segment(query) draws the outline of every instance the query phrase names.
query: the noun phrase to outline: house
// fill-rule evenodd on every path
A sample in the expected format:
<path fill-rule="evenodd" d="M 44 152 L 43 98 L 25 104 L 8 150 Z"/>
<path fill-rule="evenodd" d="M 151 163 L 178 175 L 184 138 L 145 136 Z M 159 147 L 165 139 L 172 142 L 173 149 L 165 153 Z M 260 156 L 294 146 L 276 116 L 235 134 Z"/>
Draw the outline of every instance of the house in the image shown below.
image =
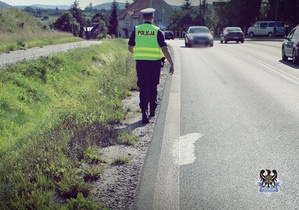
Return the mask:
<path fill-rule="evenodd" d="M 146 8 L 151 7 L 155 9 L 155 18 L 154 23 L 158 26 L 163 30 L 166 30 L 169 21 L 168 17 L 171 11 L 173 11 L 173 8 L 163 0 L 135 0 L 128 8 L 119 15 L 118 26 L 118 32 L 121 38 L 122 37 L 128 38 L 134 29 L 134 27 L 138 25 L 143 23 L 143 19 L 142 17 L 141 10 Z"/>
<path fill-rule="evenodd" d="M 82 33 L 83 33 L 82 37 L 86 39 L 97 39 L 99 35 L 100 25 L 99 23 L 89 23 L 91 24 L 86 24 L 86 26 L 82 27 Z"/>

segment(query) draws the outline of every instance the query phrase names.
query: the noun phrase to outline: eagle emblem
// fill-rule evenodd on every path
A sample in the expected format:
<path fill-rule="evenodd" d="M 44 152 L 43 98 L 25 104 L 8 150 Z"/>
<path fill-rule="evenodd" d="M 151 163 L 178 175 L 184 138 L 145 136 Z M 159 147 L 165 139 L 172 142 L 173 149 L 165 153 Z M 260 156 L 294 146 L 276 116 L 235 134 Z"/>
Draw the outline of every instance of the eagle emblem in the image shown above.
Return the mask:
<path fill-rule="evenodd" d="M 278 178 L 277 171 L 275 170 L 271 170 L 267 169 L 265 170 L 261 170 L 260 173 L 260 180 L 261 182 L 259 184 L 260 188 L 260 192 L 278 192 L 278 188 L 279 184 L 277 181 L 277 176 Z"/>

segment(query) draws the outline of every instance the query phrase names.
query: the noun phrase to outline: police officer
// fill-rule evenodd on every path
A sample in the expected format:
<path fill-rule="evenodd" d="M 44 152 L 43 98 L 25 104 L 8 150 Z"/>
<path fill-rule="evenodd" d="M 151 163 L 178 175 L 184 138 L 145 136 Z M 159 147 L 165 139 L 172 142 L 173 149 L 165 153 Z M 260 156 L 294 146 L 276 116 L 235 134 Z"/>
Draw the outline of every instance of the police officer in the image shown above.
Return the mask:
<path fill-rule="evenodd" d="M 156 100 L 157 96 L 157 85 L 159 84 L 161 67 L 161 60 L 166 57 L 170 65 L 169 73 L 172 75 L 174 71 L 174 65 L 163 34 L 161 30 L 156 26 L 153 25 L 154 15 L 155 9 L 151 8 L 147 8 L 140 11 L 143 15 L 144 23 L 140 25 L 136 26 L 130 37 L 128 44 L 128 49 L 133 55 L 136 62 L 137 79 L 138 78 L 137 84 L 140 90 L 140 101 L 139 105 L 142 111 L 142 123 L 146 125 L 149 121 L 149 117 L 154 117 L 157 104 Z M 148 106 L 150 106 L 150 115 L 148 115 Z"/>

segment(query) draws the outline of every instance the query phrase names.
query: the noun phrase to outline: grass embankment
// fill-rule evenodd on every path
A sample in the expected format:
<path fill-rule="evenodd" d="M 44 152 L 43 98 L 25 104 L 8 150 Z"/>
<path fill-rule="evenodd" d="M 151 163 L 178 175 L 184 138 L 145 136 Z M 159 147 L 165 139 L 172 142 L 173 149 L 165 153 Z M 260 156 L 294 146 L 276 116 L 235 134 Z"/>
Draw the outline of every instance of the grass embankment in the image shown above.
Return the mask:
<path fill-rule="evenodd" d="M 0 201 L 0 209 L 103 209 L 104 204 L 95 203 L 88 196 L 93 181 L 99 178 L 103 169 L 99 164 L 106 161 L 98 155 L 99 146 L 117 142 L 127 143 L 132 141 L 132 134 L 118 134 L 114 132 L 111 125 L 121 122 L 125 119 L 125 111 L 120 100 L 130 95 L 130 90 L 136 88 L 136 79 L 133 60 L 127 49 L 126 40 L 114 40 L 105 42 L 99 46 L 95 46 L 84 49 L 78 49 L 48 57 L 41 58 L 35 61 L 23 61 L 0 70 Z"/>
<path fill-rule="evenodd" d="M 42 25 L 42 23 L 37 21 L 34 17 L 27 13 L 14 8 L 6 9 L 0 9 L 0 53 L 29 48 L 64 43 L 68 42 L 81 41 L 82 39 L 78 37 L 74 37 L 72 34 L 60 32 L 48 29 L 48 27 Z"/>

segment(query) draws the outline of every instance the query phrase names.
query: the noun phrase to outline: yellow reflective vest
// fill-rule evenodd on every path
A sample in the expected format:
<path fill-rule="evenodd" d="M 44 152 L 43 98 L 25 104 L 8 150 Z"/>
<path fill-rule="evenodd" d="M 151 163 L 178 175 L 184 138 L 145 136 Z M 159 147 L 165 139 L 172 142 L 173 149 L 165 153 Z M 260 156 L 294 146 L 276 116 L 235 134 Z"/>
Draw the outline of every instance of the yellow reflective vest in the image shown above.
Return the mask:
<path fill-rule="evenodd" d="M 151 24 L 141 24 L 141 25 L 135 27 L 135 42 L 136 44 L 134 48 L 134 60 L 159 60 L 164 56 L 160 47 L 157 40 L 158 40 L 158 32 L 159 28 Z"/>

